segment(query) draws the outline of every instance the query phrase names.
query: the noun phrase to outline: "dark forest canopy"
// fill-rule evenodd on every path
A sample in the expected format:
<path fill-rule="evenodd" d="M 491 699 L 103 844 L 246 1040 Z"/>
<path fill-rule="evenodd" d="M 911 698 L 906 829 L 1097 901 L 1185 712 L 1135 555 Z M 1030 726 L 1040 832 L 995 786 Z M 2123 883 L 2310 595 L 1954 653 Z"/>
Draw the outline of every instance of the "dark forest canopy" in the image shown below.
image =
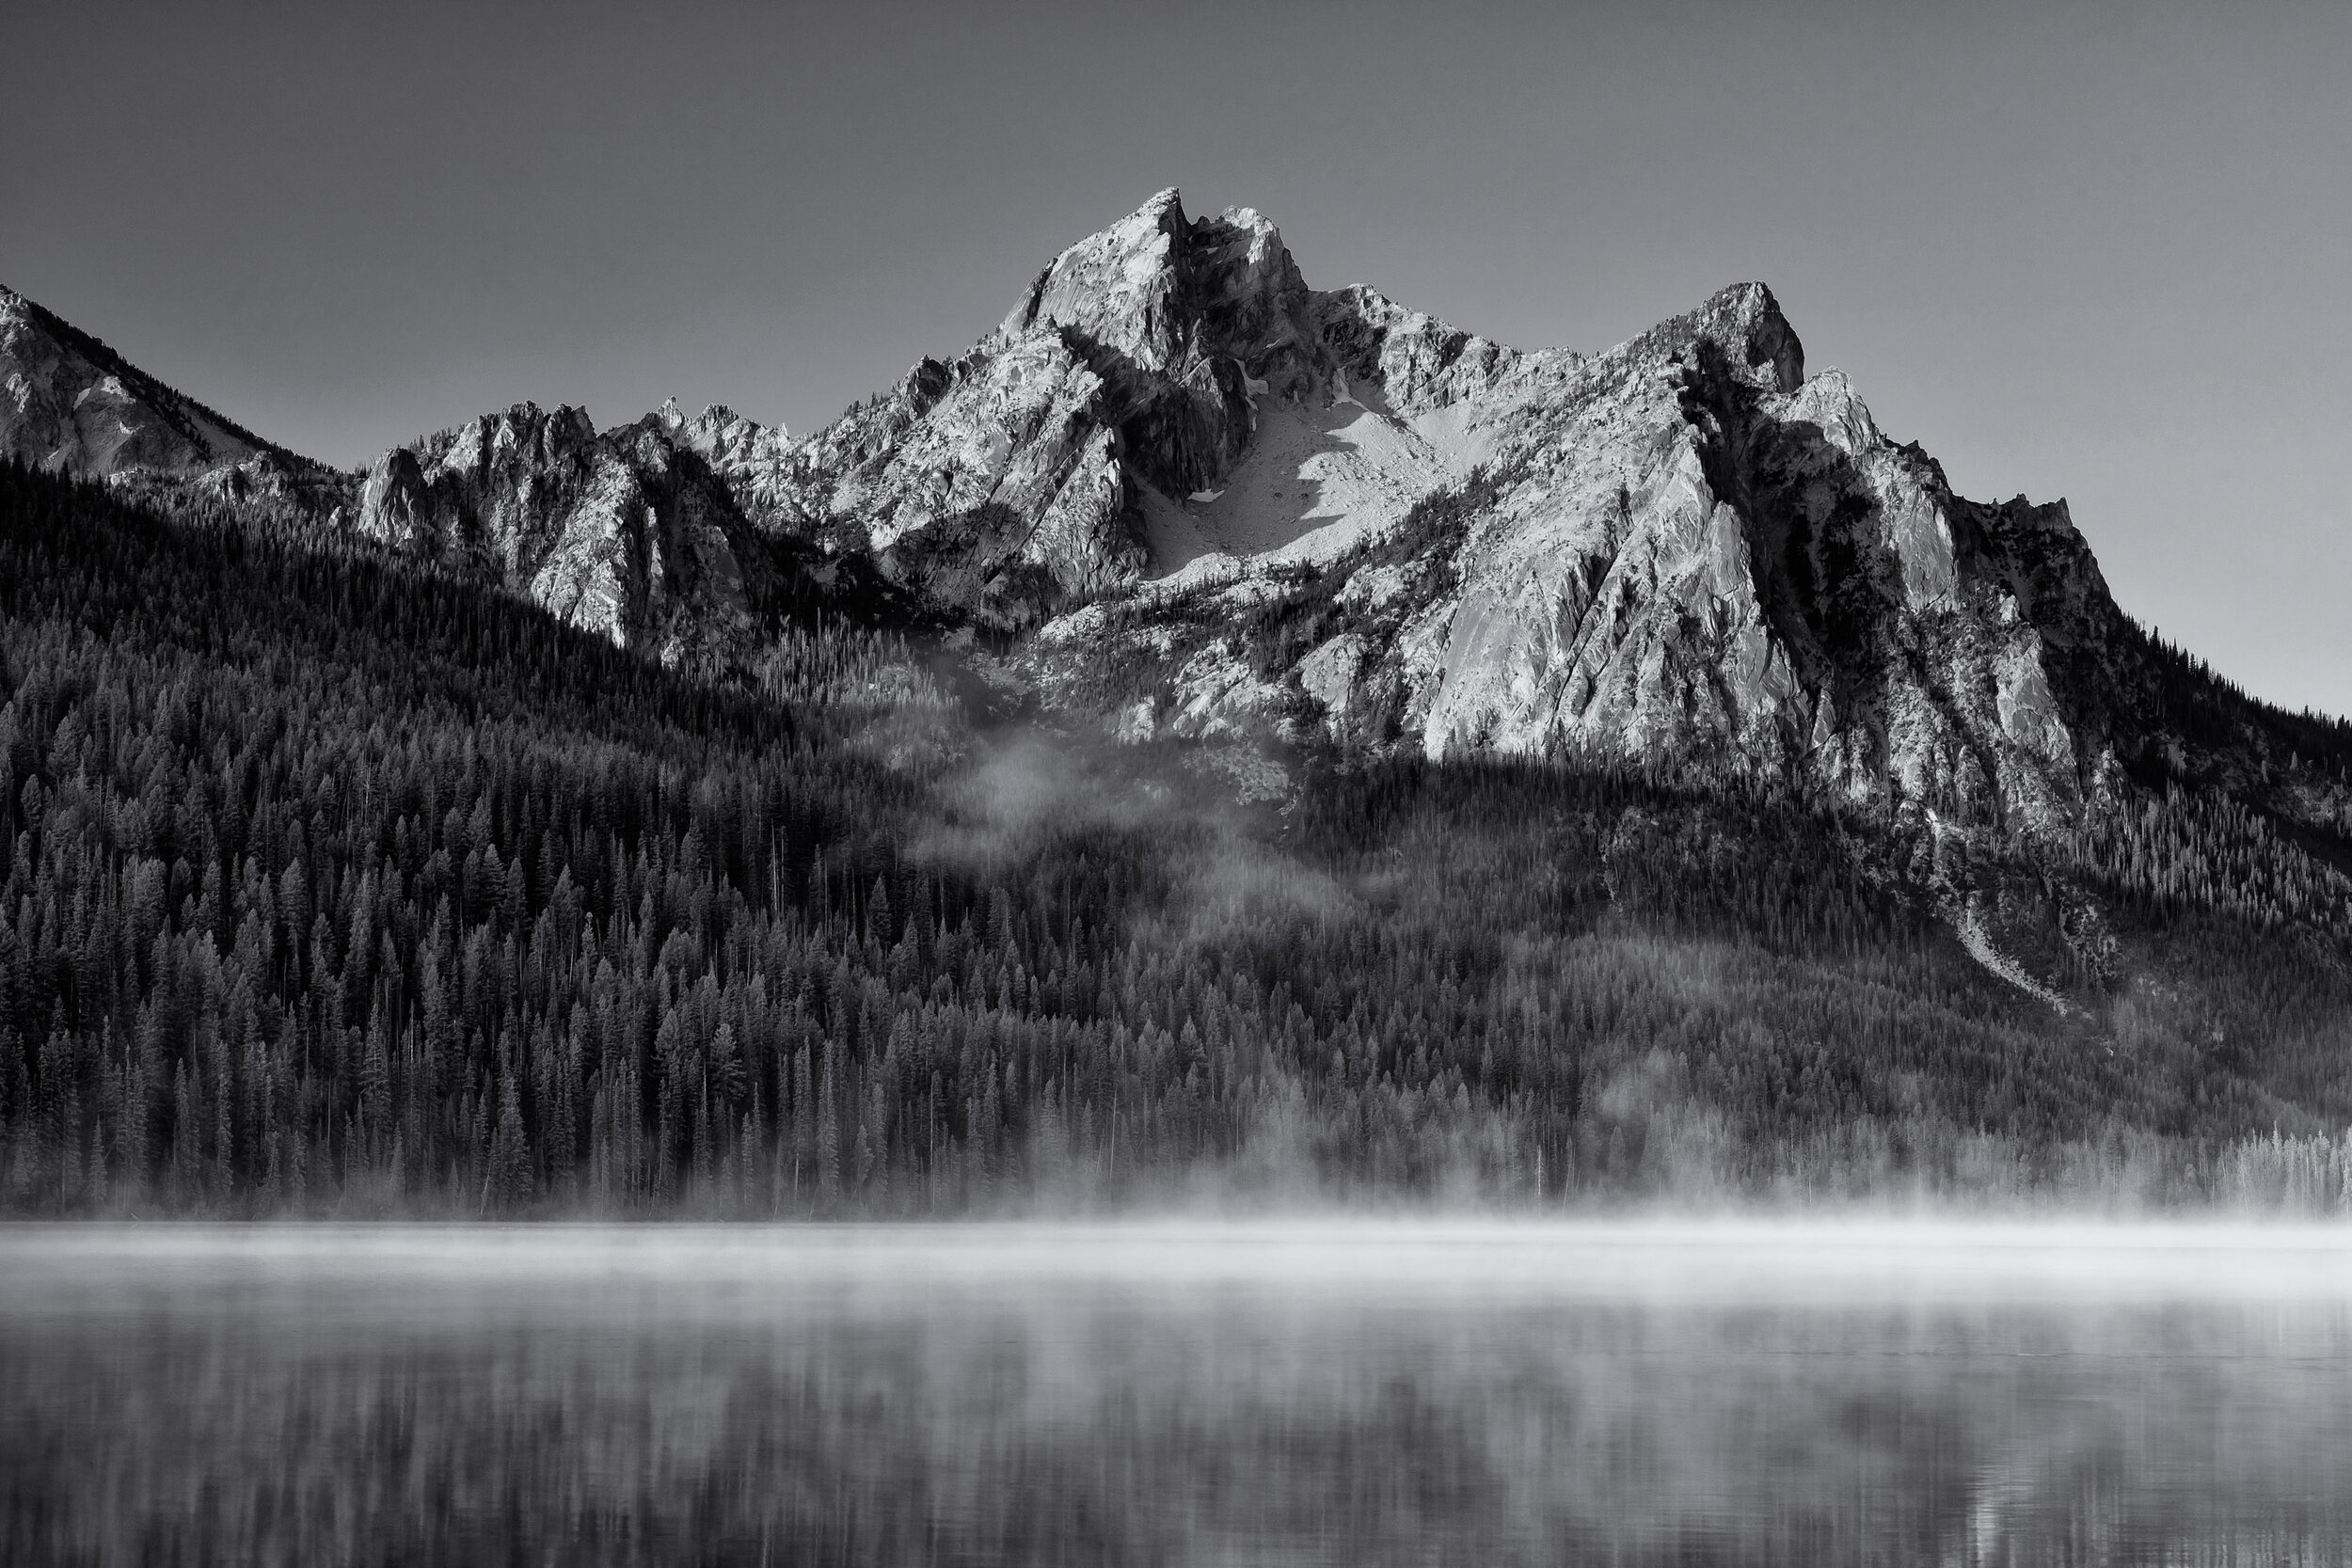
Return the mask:
<path fill-rule="evenodd" d="M 1185 1202 L 1567 1201 L 1917 1195 L 2345 1207 L 2352 1172 L 2352 962 L 2340 855 L 2220 795 L 2169 787 L 2096 820 L 2055 861 L 1994 842 L 1958 846 L 1767 794 L 1558 766 L 1392 763 L 1173 743 L 1120 749 L 1058 731 L 1046 715 L 977 725 L 903 640 L 843 624 L 783 628 L 755 682 L 701 683 L 622 653 L 507 595 L 197 513 L 165 520 L 92 486 L 0 467 L 0 1205 L 12 1212 L 926 1214 Z M 1972 958 L 1960 928 L 1994 933 L 2051 995 L 2038 999 Z"/>

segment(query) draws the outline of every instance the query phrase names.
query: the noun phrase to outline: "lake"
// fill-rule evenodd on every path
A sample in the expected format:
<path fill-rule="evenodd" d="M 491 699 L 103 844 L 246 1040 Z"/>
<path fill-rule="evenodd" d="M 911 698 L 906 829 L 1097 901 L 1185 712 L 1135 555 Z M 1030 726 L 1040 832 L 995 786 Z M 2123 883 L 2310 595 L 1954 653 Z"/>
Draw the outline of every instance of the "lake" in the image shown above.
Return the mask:
<path fill-rule="evenodd" d="M 7 1563 L 1878 1564 L 2352 1562 L 2352 1229 L 2277 1227 L 1628 1220 L 737 1227 L 0 1227 L 0 1552 Z"/>

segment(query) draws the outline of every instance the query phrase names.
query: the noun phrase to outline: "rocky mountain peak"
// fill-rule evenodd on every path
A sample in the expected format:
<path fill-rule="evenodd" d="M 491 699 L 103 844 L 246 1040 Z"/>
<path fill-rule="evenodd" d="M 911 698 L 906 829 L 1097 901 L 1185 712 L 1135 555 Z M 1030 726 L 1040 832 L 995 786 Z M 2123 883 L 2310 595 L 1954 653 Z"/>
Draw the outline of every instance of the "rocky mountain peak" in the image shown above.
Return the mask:
<path fill-rule="evenodd" d="M 724 484 L 748 519 L 773 532 L 793 531 L 800 520 L 799 502 L 789 481 L 789 457 L 796 443 L 783 425 L 763 425 L 723 404 L 708 404 L 697 415 L 688 418 L 674 397 L 641 423 L 659 430 L 666 439 L 697 455 Z"/>
<path fill-rule="evenodd" d="M 1295 336 L 1292 319 L 1309 304 L 1306 285 L 1275 227 L 1252 209 L 1235 208 L 1213 217 L 1187 219 L 1177 190 L 1162 191 L 1127 218 L 1065 249 L 1048 265 L 999 330 L 1008 341 L 1044 328 L 1063 333 L 1114 382 L 1153 374 L 1177 374 L 1220 355 L 1243 364 L 1255 373 L 1268 354 Z"/>
<path fill-rule="evenodd" d="M 2072 651 L 2113 643 L 2123 623 L 2062 507 L 1985 506 L 1954 496 L 1931 458 L 1884 436 L 1847 378 L 1834 371 L 1807 380 L 1803 343 L 1767 285 L 1740 283 L 1603 353 L 1520 352 L 1457 329 L 1363 288 L 1311 293 L 1264 220 L 1243 213 L 1192 226 L 1165 199 L 1113 230 L 1125 244 L 1073 247 L 1046 276 L 1064 294 L 1116 257 L 1150 257 L 1154 301 L 1206 325 L 1217 294 L 1254 302 L 1249 328 L 1186 339 L 1226 348 L 1244 373 L 1238 406 L 1195 396 L 1190 431 L 1130 418 L 1120 426 L 1122 471 L 1141 510 L 1150 556 L 1134 598 L 1063 616 L 1034 643 L 1033 665 L 1048 689 L 1098 692 L 1104 665 L 1154 671 L 1117 712 L 1121 733 L 1329 733 L 1355 746 L 1459 753 L 1595 754 L 1797 780 L 1867 805 L 1900 803 L 2056 833 L 2076 819 L 2114 743 L 2098 693 L 2100 660 Z M 1236 258 L 1239 289 L 1203 287 L 1224 257 Z M 1208 459 L 1172 472 L 1166 455 L 1206 448 Z M 1220 447 L 1183 438 L 1206 428 L 1239 436 Z"/>
<path fill-rule="evenodd" d="M 1804 347 L 1767 284 L 1749 281 L 1721 290 L 1694 309 L 1665 320 L 1615 351 L 1611 357 L 1646 361 L 1658 359 L 1685 360 L 1700 351 L 1700 344 L 1719 357 L 1720 373 L 1743 386 L 1761 392 L 1794 393 L 1805 383 Z"/>
<path fill-rule="evenodd" d="M 1069 331 L 1105 355 L 1121 356 L 1141 371 L 1164 370 L 1180 356 L 1183 346 L 1177 306 L 1184 288 L 1184 218 L 1178 191 L 1163 190 L 1121 221 L 1066 248 L 1045 268 L 999 329 L 1007 340 L 1016 340 L 1041 327 Z"/>

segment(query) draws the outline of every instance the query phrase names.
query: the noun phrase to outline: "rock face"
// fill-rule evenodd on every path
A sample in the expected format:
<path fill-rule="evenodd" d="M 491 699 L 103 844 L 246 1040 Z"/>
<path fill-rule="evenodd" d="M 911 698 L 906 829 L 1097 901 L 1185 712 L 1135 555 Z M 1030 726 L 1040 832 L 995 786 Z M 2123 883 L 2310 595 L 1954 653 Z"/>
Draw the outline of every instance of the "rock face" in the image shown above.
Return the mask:
<path fill-rule="evenodd" d="M 1361 666 L 1395 689 L 1398 738 L 1434 756 L 1482 750 L 1521 754 L 1581 753 L 1713 763 L 1735 771 L 1803 776 L 1859 801 L 1893 792 L 1928 804 L 2016 814 L 2026 824 L 2058 826 L 2092 782 L 2050 682 L 2032 607 L 2056 599 L 2112 607 L 2062 506 L 1984 508 L 1957 499 L 1925 454 L 1886 439 L 1842 374 L 1804 378 L 1802 349 L 1767 289 L 1747 284 L 1604 356 L 1523 368 L 1483 389 L 1455 416 L 1457 461 L 1483 469 L 1485 499 L 1418 603 L 1365 645 Z M 2046 535 L 2079 574 L 2061 581 L 2026 545 Z"/>
<path fill-rule="evenodd" d="M 723 405 L 712 404 L 690 420 L 673 398 L 647 420 L 674 444 L 694 453 L 724 483 L 748 518 L 766 529 L 784 530 L 793 521 L 792 498 L 777 482 L 793 443 L 784 427 L 760 425 Z"/>
<path fill-rule="evenodd" d="M 578 407 L 547 412 L 528 403 L 389 451 L 369 468 L 353 522 L 358 533 L 450 567 L 492 578 L 532 598 L 573 625 L 663 657 L 726 665 L 741 656 L 754 630 L 754 610 L 773 593 L 775 573 L 769 552 L 705 457 L 679 439 L 669 411 L 600 435 Z"/>
<path fill-rule="evenodd" d="M 188 477 L 246 462 L 277 449 L 207 407 L 174 391 L 124 361 L 118 354 L 23 296 L 0 287 L 0 456 L 12 456 L 53 471 L 98 479 L 139 469 L 155 476 Z"/>

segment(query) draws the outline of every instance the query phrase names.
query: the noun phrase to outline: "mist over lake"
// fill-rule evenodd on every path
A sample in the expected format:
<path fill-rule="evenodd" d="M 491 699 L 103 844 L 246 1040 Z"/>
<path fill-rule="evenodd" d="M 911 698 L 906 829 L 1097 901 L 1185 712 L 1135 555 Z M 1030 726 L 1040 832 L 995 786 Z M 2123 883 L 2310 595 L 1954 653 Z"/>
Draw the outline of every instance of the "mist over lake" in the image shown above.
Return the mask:
<path fill-rule="evenodd" d="M 1597 1221 L 1572 1224 L 1369 1222 L 1221 1225 L 651 1227 L 49 1227 L 0 1233 L 0 1555 L 11 1561 L 1138 1563 L 2332 1562 L 2352 1552 L 2352 1236 L 2291 1227 Z"/>

